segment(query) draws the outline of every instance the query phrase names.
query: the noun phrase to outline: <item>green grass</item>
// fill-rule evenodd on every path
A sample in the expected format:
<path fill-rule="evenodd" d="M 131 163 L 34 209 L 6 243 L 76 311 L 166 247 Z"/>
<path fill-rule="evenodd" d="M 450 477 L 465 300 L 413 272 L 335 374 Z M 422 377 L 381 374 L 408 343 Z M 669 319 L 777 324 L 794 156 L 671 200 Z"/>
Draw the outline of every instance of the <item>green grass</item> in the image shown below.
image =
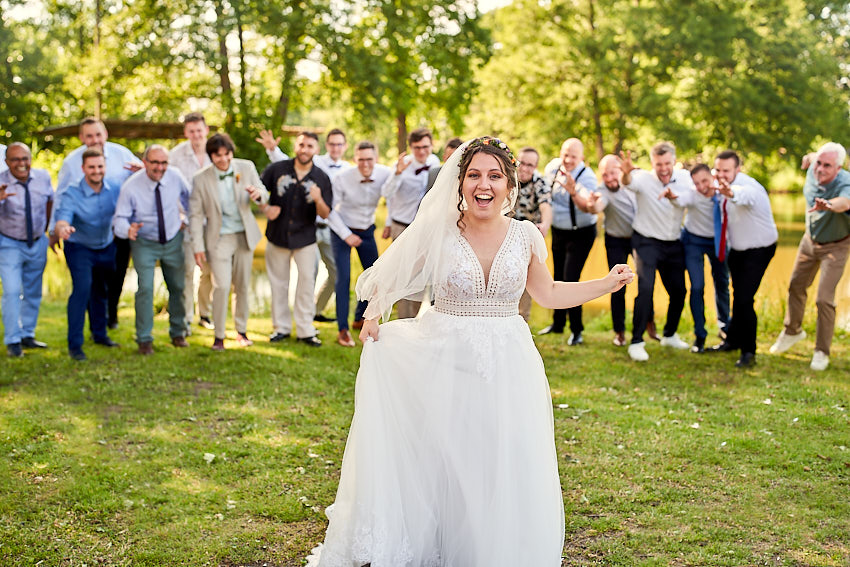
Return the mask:
<path fill-rule="evenodd" d="M 292 342 L 270 346 L 265 335 L 271 331 L 267 316 L 250 321 L 255 347 L 212 353 L 212 332 L 196 329 L 187 351 L 168 346 L 165 317 L 157 317 L 154 357 L 138 357 L 132 342 L 132 308 L 122 309 L 122 326 L 113 336 L 125 346 L 116 351 L 87 344 L 88 364 L 73 364 L 65 352 L 64 304 L 53 300 L 44 306 L 38 335 L 52 347 L 19 360 L 3 359 L 0 371 L 0 560 L 3 565 L 299 565 L 325 529 L 324 507 L 333 501 L 351 413 L 359 350 L 333 345 L 334 325 L 319 325 L 327 344 L 318 350 Z M 624 349 L 612 346 L 608 315 L 589 315 L 585 346 L 567 347 L 563 335 L 537 338 L 552 386 L 556 437 L 566 512 L 565 565 L 850 565 L 850 389 L 847 335 L 836 336 L 830 369 L 820 374 L 809 370 L 810 339 L 785 356 L 759 355 L 756 368 L 738 372 L 732 355 L 694 355 L 649 345 L 650 363 L 631 364 Z M 763 316 L 760 349 L 765 353 L 779 326 L 779 307 Z M 547 314 L 535 310 L 532 328 L 544 325 Z"/>

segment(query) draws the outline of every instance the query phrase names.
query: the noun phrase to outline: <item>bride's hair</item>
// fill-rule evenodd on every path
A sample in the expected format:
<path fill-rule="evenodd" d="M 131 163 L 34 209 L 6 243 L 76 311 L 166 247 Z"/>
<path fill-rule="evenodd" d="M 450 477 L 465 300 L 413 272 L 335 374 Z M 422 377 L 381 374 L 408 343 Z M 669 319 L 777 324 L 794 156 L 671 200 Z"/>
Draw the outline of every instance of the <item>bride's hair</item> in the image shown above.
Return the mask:
<path fill-rule="evenodd" d="M 507 177 L 509 191 L 508 200 L 512 201 L 513 194 L 517 189 L 517 168 L 516 159 L 509 148 L 497 138 L 486 136 L 472 140 L 464 150 L 459 164 L 458 185 L 458 197 L 457 208 L 460 214 L 456 224 L 461 231 L 466 227 L 463 221 L 464 213 L 463 181 L 474 156 L 479 153 L 483 153 L 494 156 L 497 160 L 503 174 Z"/>

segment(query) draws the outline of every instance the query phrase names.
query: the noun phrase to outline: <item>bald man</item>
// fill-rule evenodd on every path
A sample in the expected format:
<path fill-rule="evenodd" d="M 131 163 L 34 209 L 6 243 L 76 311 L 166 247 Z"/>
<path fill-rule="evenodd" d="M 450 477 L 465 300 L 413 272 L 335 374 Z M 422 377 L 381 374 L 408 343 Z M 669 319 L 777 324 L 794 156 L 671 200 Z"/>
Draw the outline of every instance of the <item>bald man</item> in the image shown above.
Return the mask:
<path fill-rule="evenodd" d="M 554 268 L 554 279 L 558 281 L 578 281 L 596 236 L 597 214 L 592 210 L 597 186 L 595 173 L 584 163 L 584 148 L 582 142 L 574 137 L 563 141 L 559 157 L 549 162 L 544 170 L 544 176 L 551 190 L 552 200 L 552 249 Z M 554 309 L 552 324 L 541 330 L 538 334 L 563 333 L 568 312 L 571 334 L 567 344 L 574 346 L 583 343 L 582 307 L 578 306 L 568 309 Z"/>
<path fill-rule="evenodd" d="M 185 220 L 189 205 L 190 187 L 177 168 L 169 168 L 169 153 L 163 146 L 155 144 L 148 147 L 143 155 L 144 169 L 131 176 L 122 187 L 113 218 L 113 228 L 116 237 L 129 239 L 134 266 L 138 277 L 138 290 L 135 297 L 136 338 L 141 355 L 153 354 L 153 324 L 154 275 L 157 262 L 159 262 L 169 295 L 168 306 L 171 342 L 176 347 L 186 347 L 186 323 L 183 296 L 185 280 L 183 243 Z"/>
<path fill-rule="evenodd" d="M 32 155 L 29 147 L 16 141 L 7 148 L 5 159 L 8 169 L 0 173 L 0 281 L 2 285 L 2 318 L 5 332 L 4 339 L 9 357 L 22 357 L 24 348 L 46 348 L 46 344 L 35 339 L 35 331 L 42 294 L 42 279 L 46 261 L 47 239 L 43 238 L 53 203 L 54 194 L 49 173 L 45 169 L 31 169 Z"/>

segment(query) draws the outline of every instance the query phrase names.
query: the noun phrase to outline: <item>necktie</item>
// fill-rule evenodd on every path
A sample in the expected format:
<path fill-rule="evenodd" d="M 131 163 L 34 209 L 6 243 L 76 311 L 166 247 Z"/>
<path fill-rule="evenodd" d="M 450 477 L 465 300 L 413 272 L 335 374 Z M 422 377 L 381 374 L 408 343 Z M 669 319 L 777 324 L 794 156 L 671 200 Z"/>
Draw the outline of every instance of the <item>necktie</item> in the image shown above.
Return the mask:
<path fill-rule="evenodd" d="M 372 183 L 374 180 L 370 178 L 365 178 L 361 180 L 360 183 Z"/>
<path fill-rule="evenodd" d="M 228 177 L 233 177 L 234 173 L 234 171 L 232 170 L 228 172 L 223 174 L 221 174 L 219 175 L 219 179 L 222 180 L 226 179 Z"/>
<path fill-rule="evenodd" d="M 430 168 L 430 166 L 429 165 L 425 165 L 415 170 L 415 175 L 419 175 L 420 173 L 424 171 L 428 171 Z"/>
<path fill-rule="evenodd" d="M 167 240 L 166 237 L 165 222 L 160 190 L 161 184 L 157 183 L 155 190 L 155 201 L 157 217 L 158 231 L 158 240 L 160 244 L 165 244 Z"/>
<path fill-rule="evenodd" d="M 728 219 L 726 211 L 726 201 L 724 198 L 722 206 L 716 194 L 712 198 L 714 205 L 714 233 L 715 252 L 717 257 L 720 262 L 724 262 L 726 255 L 726 238 Z"/>
<path fill-rule="evenodd" d="M 18 183 L 24 187 L 25 203 L 26 240 L 27 246 L 32 247 L 34 240 L 34 233 L 31 197 L 28 186 L 30 180 L 28 178 L 27 182 L 18 181 Z"/>

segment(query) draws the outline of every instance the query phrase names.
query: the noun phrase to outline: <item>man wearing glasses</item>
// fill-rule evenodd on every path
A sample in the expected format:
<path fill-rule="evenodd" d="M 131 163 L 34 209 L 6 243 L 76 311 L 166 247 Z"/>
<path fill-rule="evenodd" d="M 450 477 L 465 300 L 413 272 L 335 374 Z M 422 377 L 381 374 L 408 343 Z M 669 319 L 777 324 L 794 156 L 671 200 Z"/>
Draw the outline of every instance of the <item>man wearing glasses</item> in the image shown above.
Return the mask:
<path fill-rule="evenodd" d="M 412 131 L 407 140 L 413 156 L 404 152 L 399 156 L 394 173 L 387 181 L 382 192 L 387 197 L 388 209 L 387 222 L 381 237 L 396 239 L 412 222 L 427 188 L 428 170 L 440 166 L 439 158 L 432 153 L 433 143 L 432 133 L 428 129 L 423 128 Z M 397 303 L 398 318 L 415 318 L 422 302 L 404 299 Z"/>
<path fill-rule="evenodd" d="M 47 239 L 43 238 L 53 203 L 54 194 L 49 173 L 45 169 L 31 169 L 32 156 L 29 147 L 16 141 L 7 148 L 5 159 L 8 169 L 0 173 L 0 282 L 2 286 L 2 317 L 4 329 L 4 342 L 10 357 L 22 357 L 24 348 L 46 348 L 46 344 L 35 339 L 35 331 L 42 294 L 42 277 L 46 262 Z"/>
<path fill-rule="evenodd" d="M 153 355 L 153 304 L 155 267 L 159 261 L 169 295 L 168 306 L 171 342 L 176 347 L 186 347 L 186 323 L 183 296 L 185 280 L 183 242 L 185 222 L 190 192 L 187 182 L 176 169 L 168 169 L 169 153 L 163 146 L 155 144 L 148 147 L 143 154 L 144 169 L 131 176 L 122 187 L 113 218 L 114 233 L 117 237 L 130 239 L 134 266 L 138 276 L 138 290 L 135 297 L 136 338 L 141 355 Z"/>
<path fill-rule="evenodd" d="M 519 154 L 518 180 L 519 184 L 516 204 L 514 212 L 514 218 L 519 221 L 528 220 L 534 223 L 545 237 L 551 226 L 552 220 L 551 189 L 542 176 L 536 171 L 539 161 L 539 154 L 533 147 L 524 147 Z M 522 294 L 519 305 L 519 313 L 527 321 L 529 320 L 532 301 L 527 291 Z"/>

